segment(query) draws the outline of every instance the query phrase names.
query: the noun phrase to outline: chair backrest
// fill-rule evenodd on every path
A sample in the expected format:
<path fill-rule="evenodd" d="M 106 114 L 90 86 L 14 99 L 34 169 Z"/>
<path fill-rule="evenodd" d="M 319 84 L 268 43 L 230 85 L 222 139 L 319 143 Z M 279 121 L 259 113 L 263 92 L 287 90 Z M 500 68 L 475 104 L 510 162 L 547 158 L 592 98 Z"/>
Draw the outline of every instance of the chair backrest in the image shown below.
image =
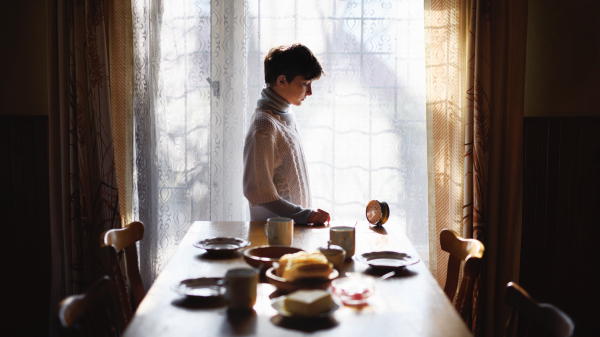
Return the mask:
<path fill-rule="evenodd" d="M 466 321 L 469 313 L 474 284 L 479 273 L 481 262 L 485 248 L 481 242 L 475 239 L 465 239 L 460 237 L 454 232 L 445 228 L 440 235 L 440 244 L 442 249 L 450 254 L 448 263 L 447 276 L 444 291 L 462 317 Z M 461 262 L 464 262 L 461 284 L 457 294 L 457 288 L 459 283 L 459 279 Z"/>
<path fill-rule="evenodd" d="M 82 294 L 70 296 L 62 300 L 59 304 L 58 316 L 63 327 L 71 327 L 84 315 L 93 307 L 103 305 L 107 297 L 109 297 L 111 289 L 110 279 L 108 276 L 104 276 L 92 285 L 89 290 Z"/>
<path fill-rule="evenodd" d="M 64 328 L 69 328 L 69 335 L 79 334 L 83 336 L 91 335 L 93 330 L 93 335 L 119 336 L 124 328 L 123 323 L 114 314 L 116 306 L 114 302 L 113 286 L 112 281 L 108 276 L 104 276 L 97 281 L 85 292 L 81 294 L 69 296 L 61 301 L 58 306 L 58 317 L 61 323 Z"/>
<path fill-rule="evenodd" d="M 124 250 L 125 258 L 126 274 L 130 284 L 135 302 L 133 307 L 137 307 L 144 297 L 145 295 L 145 291 L 138 266 L 138 257 L 136 245 L 136 242 L 142 240 L 144 235 L 144 225 L 138 221 L 134 221 L 124 228 L 120 229 L 113 229 L 105 232 L 102 237 L 102 246 L 112 246 L 115 250 L 117 252 Z"/>
<path fill-rule="evenodd" d="M 514 331 L 515 317 L 518 312 L 531 319 L 535 324 L 535 326 L 544 329 L 548 334 L 558 337 L 569 337 L 573 335 L 574 329 L 574 324 L 570 317 L 553 305 L 544 303 L 539 303 L 532 298 L 526 291 L 517 284 L 513 282 L 509 282 L 506 288 L 505 299 L 505 303 L 512 307 L 513 311 L 506 324 L 506 334 L 507 336 Z M 529 331 L 532 336 L 539 336 L 541 331 Z M 526 321 L 520 318 L 519 326 Z"/>
<path fill-rule="evenodd" d="M 118 321 L 119 325 L 123 329 L 127 326 L 133 315 L 132 307 L 126 283 L 122 273 L 120 264 L 115 249 L 111 246 L 105 246 L 100 248 L 101 263 L 104 269 L 103 272 L 110 277 L 112 290 L 111 295 L 115 308 L 115 314 Z"/>

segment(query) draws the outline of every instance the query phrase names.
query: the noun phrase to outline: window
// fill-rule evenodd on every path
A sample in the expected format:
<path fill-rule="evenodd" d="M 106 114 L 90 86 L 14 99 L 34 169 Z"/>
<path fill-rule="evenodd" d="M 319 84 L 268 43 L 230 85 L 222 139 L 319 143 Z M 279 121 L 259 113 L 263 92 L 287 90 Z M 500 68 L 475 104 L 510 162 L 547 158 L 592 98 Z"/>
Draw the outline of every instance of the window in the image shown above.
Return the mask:
<path fill-rule="evenodd" d="M 271 47 L 296 41 L 306 44 L 321 61 L 328 75 L 313 83 L 313 95 L 299 107 L 293 107 L 301 134 L 308 162 L 314 206 L 331 212 L 333 220 L 351 225 L 365 219 L 364 209 L 370 199 L 388 202 L 391 212 L 388 226 L 398 226 L 405 231 L 424 261 L 428 261 L 427 189 L 423 2 L 418 0 L 246 0 L 242 1 L 174 0 L 157 4 L 149 0 L 145 2 L 133 1 L 135 70 L 135 171 L 134 212 L 143 221 L 156 224 L 153 243 L 149 239 L 147 255 L 156 257 L 152 268 L 159 270 L 194 220 L 244 220 L 248 218 L 247 203 L 242 193 L 242 151 L 247 122 L 251 117 L 264 84 L 263 59 Z M 208 77 L 220 84 L 219 98 L 209 86 Z"/>

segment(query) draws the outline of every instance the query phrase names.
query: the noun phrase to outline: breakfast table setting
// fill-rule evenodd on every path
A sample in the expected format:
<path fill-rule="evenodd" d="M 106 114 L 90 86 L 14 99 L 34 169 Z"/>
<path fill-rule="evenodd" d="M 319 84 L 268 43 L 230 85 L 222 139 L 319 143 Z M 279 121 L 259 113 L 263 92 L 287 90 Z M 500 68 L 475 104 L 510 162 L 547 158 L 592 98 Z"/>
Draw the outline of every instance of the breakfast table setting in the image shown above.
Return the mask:
<path fill-rule="evenodd" d="M 370 220 L 367 208 L 367 220 L 350 223 L 334 221 L 324 226 L 299 225 L 286 218 L 274 218 L 267 221 L 198 221 L 193 223 L 171 258 L 150 288 L 124 332 L 126 337 L 149 336 L 302 336 L 306 335 L 329 336 L 471 336 L 470 332 L 398 224 L 391 220 L 384 224 Z"/>

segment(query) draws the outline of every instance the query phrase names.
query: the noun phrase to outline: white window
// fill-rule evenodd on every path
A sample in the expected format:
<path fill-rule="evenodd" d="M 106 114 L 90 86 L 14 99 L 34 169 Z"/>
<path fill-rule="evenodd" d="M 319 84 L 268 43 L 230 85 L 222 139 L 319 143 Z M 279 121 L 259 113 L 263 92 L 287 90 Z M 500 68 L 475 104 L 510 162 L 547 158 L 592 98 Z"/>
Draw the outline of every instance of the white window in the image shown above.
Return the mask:
<path fill-rule="evenodd" d="M 313 83 L 313 94 L 299 107 L 292 107 L 298 122 L 309 167 L 314 206 L 329 211 L 333 220 L 349 225 L 365 220 L 365 205 L 372 199 L 388 202 L 391 212 L 389 223 L 384 227 L 404 230 L 424 261 L 428 261 L 427 190 L 423 0 L 267 0 L 173 0 L 161 2 L 133 0 L 133 11 L 135 67 L 135 177 L 136 183 L 134 211 L 139 217 L 157 225 L 153 235 L 156 248 L 147 247 L 149 256 L 158 256 L 152 266 L 158 271 L 194 220 L 248 220 L 247 204 L 242 192 L 242 152 L 246 125 L 253 112 L 264 83 L 263 60 L 269 49 L 277 45 L 299 42 L 308 46 L 319 59 L 328 75 Z M 219 96 L 208 86 L 207 77 L 219 82 Z"/>

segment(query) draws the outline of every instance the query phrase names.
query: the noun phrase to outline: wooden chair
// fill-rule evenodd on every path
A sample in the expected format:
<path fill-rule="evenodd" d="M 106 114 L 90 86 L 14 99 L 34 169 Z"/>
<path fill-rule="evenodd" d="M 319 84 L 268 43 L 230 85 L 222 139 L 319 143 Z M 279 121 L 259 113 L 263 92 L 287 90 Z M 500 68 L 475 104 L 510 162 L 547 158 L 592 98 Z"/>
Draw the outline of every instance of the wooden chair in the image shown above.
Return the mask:
<path fill-rule="evenodd" d="M 485 248 L 481 242 L 475 239 L 464 239 L 460 237 L 454 232 L 445 228 L 440 235 L 440 242 L 442 250 L 450 253 L 447 271 L 447 277 L 444 291 L 464 320 L 467 321 L 469 316 L 469 312 L 471 308 L 474 283 L 479 273 L 481 262 Z M 464 262 L 461 284 L 457 294 L 457 288 L 459 283 L 459 279 L 461 262 Z"/>
<path fill-rule="evenodd" d="M 59 303 L 58 316 L 62 326 L 65 328 L 77 328 L 82 335 L 89 335 L 90 331 L 94 331 L 97 335 L 119 335 L 124 327 L 119 325 L 111 314 L 114 307 L 112 292 L 112 284 L 111 280 L 108 276 L 104 276 L 96 282 L 83 294 L 69 296 Z M 76 324 L 83 321 L 83 317 L 87 315 L 88 319 L 84 325 Z"/>
<path fill-rule="evenodd" d="M 126 274 L 128 280 L 132 291 L 134 302 L 132 307 L 136 308 L 145 296 L 145 291 L 138 266 L 138 257 L 136 245 L 136 242 L 143 239 L 144 233 L 144 225 L 138 221 L 134 221 L 124 228 L 120 229 L 115 229 L 107 231 L 102 235 L 102 246 L 112 246 L 117 253 L 124 251 Z"/>
<path fill-rule="evenodd" d="M 515 330 L 515 324 L 517 312 L 521 313 L 519 320 L 519 325 L 524 324 L 527 326 L 523 329 L 526 335 L 537 336 L 544 336 L 543 331 L 531 331 L 531 327 L 546 331 L 547 335 L 559 337 L 569 337 L 573 335 L 574 331 L 574 324 L 570 317 L 553 305 L 544 303 L 539 303 L 532 298 L 526 291 L 517 284 L 513 282 L 509 282 L 506 288 L 505 299 L 505 303 L 512 307 L 512 313 L 506 324 L 506 336 L 512 335 Z M 525 318 L 530 318 L 528 323 Z"/>

